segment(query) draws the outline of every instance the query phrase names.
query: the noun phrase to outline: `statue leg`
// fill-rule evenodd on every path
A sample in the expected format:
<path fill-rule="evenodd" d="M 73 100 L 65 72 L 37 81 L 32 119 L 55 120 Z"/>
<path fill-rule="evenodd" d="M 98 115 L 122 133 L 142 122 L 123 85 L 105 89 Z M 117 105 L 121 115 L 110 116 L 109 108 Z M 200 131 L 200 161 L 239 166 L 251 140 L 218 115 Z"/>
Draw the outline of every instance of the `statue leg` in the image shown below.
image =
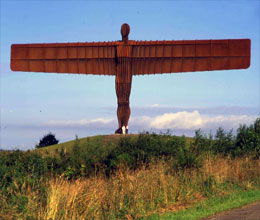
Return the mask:
<path fill-rule="evenodd" d="M 128 132 L 128 123 L 130 116 L 130 112 L 129 100 L 131 89 L 131 82 L 124 83 L 118 82 L 116 82 L 116 91 L 118 103 L 117 114 L 118 120 L 118 124 L 119 128 L 117 129 L 115 133 L 124 133 Z"/>
<path fill-rule="evenodd" d="M 119 128 L 117 129 L 115 133 L 123 133 L 123 134 L 127 133 L 129 117 L 130 117 L 130 110 L 129 101 L 131 90 L 132 77 L 131 70 L 131 65 L 130 60 L 126 57 L 120 57 L 123 55 L 127 56 L 129 51 L 127 47 L 118 47 L 118 52 L 117 50 L 119 56 L 117 62 L 117 68 L 115 80 L 116 86 L 116 91 L 118 106 L 117 110 L 118 124 Z"/>

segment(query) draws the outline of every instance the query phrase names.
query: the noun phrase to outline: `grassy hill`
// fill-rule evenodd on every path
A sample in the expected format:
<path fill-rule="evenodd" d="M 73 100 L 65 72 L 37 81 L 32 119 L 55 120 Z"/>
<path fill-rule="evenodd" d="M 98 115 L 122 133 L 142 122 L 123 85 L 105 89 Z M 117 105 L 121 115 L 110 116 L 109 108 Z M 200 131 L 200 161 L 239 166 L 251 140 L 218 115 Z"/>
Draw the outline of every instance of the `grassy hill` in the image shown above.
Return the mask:
<path fill-rule="evenodd" d="M 44 155 L 48 154 L 49 155 L 55 155 L 63 149 L 65 151 L 69 153 L 71 153 L 74 146 L 75 146 L 76 142 L 82 151 L 84 148 L 96 146 L 103 147 L 101 148 L 105 147 L 118 144 L 119 140 L 124 136 L 120 135 L 96 135 L 98 136 L 93 136 L 77 139 L 76 139 L 58 144 L 45 147 L 36 149 L 35 151 L 40 153 Z M 130 135 L 126 135 L 123 137 L 131 138 L 135 138 L 139 135 L 133 134 L 128 134 Z"/>
<path fill-rule="evenodd" d="M 41 148 L 35 149 L 35 151 L 40 153 L 43 155 L 54 156 L 58 156 L 61 151 L 65 151 L 67 153 L 71 153 L 76 143 L 80 149 L 80 151 L 86 151 L 90 148 L 99 148 L 100 150 L 104 149 L 105 150 L 111 149 L 120 143 L 119 142 L 119 141 L 126 138 L 131 140 L 132 141 L 136 141 L 139 136 L 139 134 L 132 134 L 124 135 L 112 134 L 110 135 L 100 135 L 87 137 L 78 139 L 76 138 L 73 140 L 58 144 L 45 147 Z M 185 137 L 185 141 L 186 145 L 188 145 L 192 143 L 194 139 L 189 137 Z M 165 135 L 159 135 L 164 139 L 169 139 L 169 136 Z M 177 136 L 172 136 L 175 137 Z"/>
<path fill-rule="evenodd" d="M 126 135 L 102 135 L 77 139 L 63 143 L 26 152 L 22 151 L 0 152 L 0 219 L 119 219 L 164 219 L 199 219 L 213 214 L 228 207 L 236 207 L 259 199 L 260 191 L 260 159 L 259 136 L 260 126 L 242 128 L 235 138 L 220 129 L 214 139 L 197 132 L 194 138 L 152 134 Z M 181 210 L 189 208 L 196 211 L 191 214 Z M 230 201 L 231 206 L 223 205 L 225 201 Z M 243 195 L 241 199 L 235 195 Z M 239 199 L 239 204 L 233 205 Z M 243 200 L 246 196 L 248 200 Z"/>

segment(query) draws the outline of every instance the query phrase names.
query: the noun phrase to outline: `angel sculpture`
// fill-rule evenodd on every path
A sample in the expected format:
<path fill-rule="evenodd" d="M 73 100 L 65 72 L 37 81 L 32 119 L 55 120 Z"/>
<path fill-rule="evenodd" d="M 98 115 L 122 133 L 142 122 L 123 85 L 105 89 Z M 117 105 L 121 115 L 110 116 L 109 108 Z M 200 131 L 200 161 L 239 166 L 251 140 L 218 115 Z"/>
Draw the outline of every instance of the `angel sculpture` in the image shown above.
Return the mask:
<path fill-rule="evenodd" d="M 130 32 L 130 26 L 126 23 L 121 26 L 122 40 L 110 42 L 61 43 L 31 44 L 13 44 L 11 47 L 11 68 L 13 71 L 36 72 L 63 73 L 106 75 L 114 75 L 118 106 L 117 110 L 118 124 L 118 129 L 114 132 L 122 134 L 128 133 L 128 123 L 130 116 L 130 112 L 129 99 L 131 91 L 132 76 L 140 75 L 153 74 L 190 72 L 201 71 L 226 70 L 235 69 L 244 69 L 250 67 L 250 51 L 251 43 L 250 39 L 201 40 L 153 41 L 137 41 L 127 39 Z"/>

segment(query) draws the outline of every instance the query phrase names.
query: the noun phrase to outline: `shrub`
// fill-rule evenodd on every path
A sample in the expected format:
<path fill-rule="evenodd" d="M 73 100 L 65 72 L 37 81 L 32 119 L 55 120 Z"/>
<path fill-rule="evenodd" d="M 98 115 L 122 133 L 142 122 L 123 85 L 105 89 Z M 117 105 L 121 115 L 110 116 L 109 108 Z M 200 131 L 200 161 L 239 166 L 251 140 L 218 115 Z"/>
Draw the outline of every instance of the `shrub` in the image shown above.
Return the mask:
<path fill-rule="evenodd" d="M 204 152 L 212 151 L 213 149 L 213 145 L 214 141 L 213 140 L 213 136 L 210 131 L 209 135 L 203 134 L 201 129 L 196 129 L 198 130 L 195 130 L 194 142 L 192 147 L 199 153 Z"/>
<path fill-rule="evenodd" d="M 223 128 L 219 127 L 217 131 L 216 130 L 215 141 L 213 147 L 214 151 L 218 153 L 220 153 L 226 155 L 231 153 L 232 154 L 235 150 L 234 138 L 232 132 L 234 131 L 230 130 L 229 132 L 225 132 Z"/>
<path fill-rule="evenodd" d="M 191 149 L 190 147 L 187 147 L 183 148 L 179 148 L 178 152 L 174 161 L 173 162 L 173 166 L 174 170 L 176 170 L 188 168 L 197 168 L 201 166 L 200 159 Z"/>
<path fill-rule="evenodd" d="M 40 148 L 56 144 L 58 144 L 59 140 L 56 139 L 55 135 L 50 132 L 51 133 L 46 134 L 40 141 L 38 145 L 36 145 L 36 148 Z"/>
<path fill-rule="evenodd" d="M 250 152 L 254 152 L 258 158 L 260 155 L 260 118 L 257 118 L 253 125 L 247 126 L 245 124 L 241 125 L 240 126 L 237 131 L 237 136 L 235 141 L 235 145 L 237 149 L 237 154 L 247 153 Z"/>
<path fill-rule="evenodd" d="M 253 124 L 248 126 L 244 124 L 239 126 L 237 130 L 237 134 L 233 136 L 233 131 L 225 132 L 223 128 L 218 128 L 215 135 L 214 140 L 211 132 L 208 136 L 202 133 L 201 129 L 196 130 L 195 133 L 193 146 L 193 150 L 198 154 L 211 151 L 213 153 L 225 155 L 230 155 L 234 157 L 238 156 L 242 156 L 246 154 L 253 154 L 256 158 L 260 158 L 260 118 L 257 118 Z"/>
<path fill-rule="evenodd" d="M 140 134 L 137 139 L 121 138 L 119 143 L 109 154 L 104 162 L 107 168 L 106 173 L 109 174 L 118 168 L 119 164 L 123 164 L 132 169 L 136 169 L 143 165 L 148 166 L 152 160 L 156 159 L 157 160 L 163 158 L 167 160 L 174 158 L 174 168 L 178 169 L 181 168 L 191 168 L 199 166 L 199 161 L 194 151 L 190 146 L 186 146 L 185 141 L 186 140 L 185 136 L 179 137 L 175 136 L 165 135 L 150 134 L 144 133 L 146 134 Z"/>

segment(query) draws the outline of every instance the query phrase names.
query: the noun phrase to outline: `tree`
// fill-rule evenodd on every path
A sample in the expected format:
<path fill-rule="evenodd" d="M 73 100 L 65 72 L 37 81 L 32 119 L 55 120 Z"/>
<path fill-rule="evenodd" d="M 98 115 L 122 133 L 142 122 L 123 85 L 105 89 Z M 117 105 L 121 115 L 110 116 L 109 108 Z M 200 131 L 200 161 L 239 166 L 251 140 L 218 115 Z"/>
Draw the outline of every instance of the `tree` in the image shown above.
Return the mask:
<path fill-rule="evenodd" d="M 40 141 L 38 145 L 36 145 L 36 148 L 40 148 L 56 144 L 58 144 L 59 140 L 56 139 L 55 135 L 50 132 L 51 133 L 49 133 L 45 135 L 44 136 Z"/>
<path fill-rule="evenodd" d="M 235 147 L 234 144 L 234 139 L 233 132 L 231 129 L 229 132 L 225 132 L 223 128 L 219 127 L 216 132 L 215 138 L 214 147 L 215 152 L 222 153 L 225 155 L 226 155 L 233 152 Z"/>
<path fill-rule="evenodd" d="M 246 152 L 255 151 L 259 153 L 260 156 L 260 118 L 257 118 L 254 123 L 253 125 L 248 126 L 244 124 L 240 126 L 237 130 L 236 147 L 240 149 L 241 149 L 242 152 Z"/>

